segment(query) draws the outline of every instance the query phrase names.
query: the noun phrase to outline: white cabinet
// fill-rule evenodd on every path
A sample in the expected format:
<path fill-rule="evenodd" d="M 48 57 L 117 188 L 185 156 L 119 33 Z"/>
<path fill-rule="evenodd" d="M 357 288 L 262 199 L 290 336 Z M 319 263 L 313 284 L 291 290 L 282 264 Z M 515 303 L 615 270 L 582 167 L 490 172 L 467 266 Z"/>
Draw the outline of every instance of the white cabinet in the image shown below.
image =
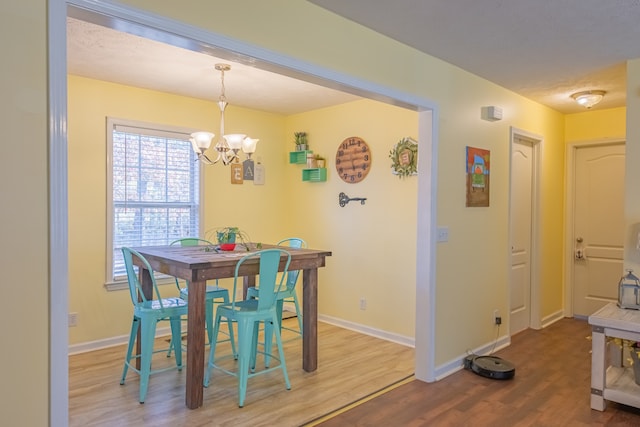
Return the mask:
<path fill-rule="evenodd" d="M 606 408 L 606 400 L 617 402 L 640 409 L 640 386 L 635 383 L 632 367 L 619 367 L 609 366 L 607 355 L 607 336 L 640 342 L 640 311 L 620 308 L 614 303 L 610 303 L 589 317 L 589 323 L 592 327 L 592 358 L 591 381 L 591 408 L 602 411 Z"/>

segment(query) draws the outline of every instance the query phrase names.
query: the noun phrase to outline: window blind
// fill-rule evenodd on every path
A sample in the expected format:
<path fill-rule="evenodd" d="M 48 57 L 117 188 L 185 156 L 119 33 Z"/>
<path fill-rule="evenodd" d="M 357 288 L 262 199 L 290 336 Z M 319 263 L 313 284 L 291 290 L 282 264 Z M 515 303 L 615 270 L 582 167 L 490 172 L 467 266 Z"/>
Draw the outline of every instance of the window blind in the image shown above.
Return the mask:
<path fill-rule="evenodd" d="M 111 189 L 110 194 L 111 230 L 110 237 L 111 249 L 107 282 L 117 282 L 126 280 L 126 272 L 121 251 L 122 246 L 132 247 L 164 245 L 182 237 L 199 235 L 200 225 L 200 175 L 199 164 L 189 142 L 189 134 L 160 126 L 125 124 L 110 120 L 110 177 Z"/>

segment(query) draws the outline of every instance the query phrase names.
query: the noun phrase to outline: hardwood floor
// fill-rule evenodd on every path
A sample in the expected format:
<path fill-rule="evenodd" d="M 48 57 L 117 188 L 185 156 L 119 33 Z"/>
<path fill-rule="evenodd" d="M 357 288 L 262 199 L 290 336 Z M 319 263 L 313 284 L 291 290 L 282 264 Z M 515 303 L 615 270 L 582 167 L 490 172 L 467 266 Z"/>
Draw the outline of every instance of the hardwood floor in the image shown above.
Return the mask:
<path fill-rule="evenodd" d="M 70 356 L 69 389 L 70 426 L 284 426 L 300 426 L 412 375 L 414 367 L 414 349 L 319 322 L 319 369 L 312 373 L 303 372 L 301 365 L 302 340 L 291 332 L 284 331 L 286 359 L 292 390 L 286 391 L 281 372 L 275 371 L 249 380 L 247 395 L 244 408 L 238 408 L 237 383 L 235 378 L 217 371 L 213 372 L 211 387 L 204 390 L 204 406 L 195 410 L 185 408 L 185 370 L 159 373 L 151 377 L 145 404 L 138 404 L 138 375 L 130 371 L 125 384 L 119 385 L 125 351 L 124 346 Z M 153 360 L 155 369 L 174 363 L 174 359 L 157 353 Z M 296 318 L 285 320 L 285 325 L 295 326 Z M 157 346 L 167 346 L 166 339 L 158 339 Z"/>
<path fill-rule="evenodd" d="M 409 382 L 319 424 L 323 427 L 368 426 L 475 426 L 640 426 L 640 410 L 609 402 L 605 411 L 601 412 L 590 409 L 590 377 L 591 355 L 590 327 L 585 320 L 564 319 L 540 331 L 528 330 L 513 336 L 511 346 L 495 354 L 514 364 L 516 368 L 515 377 L 511 380 L 495 380 L 482 377 L 464 369 L 436 383 Z"/>

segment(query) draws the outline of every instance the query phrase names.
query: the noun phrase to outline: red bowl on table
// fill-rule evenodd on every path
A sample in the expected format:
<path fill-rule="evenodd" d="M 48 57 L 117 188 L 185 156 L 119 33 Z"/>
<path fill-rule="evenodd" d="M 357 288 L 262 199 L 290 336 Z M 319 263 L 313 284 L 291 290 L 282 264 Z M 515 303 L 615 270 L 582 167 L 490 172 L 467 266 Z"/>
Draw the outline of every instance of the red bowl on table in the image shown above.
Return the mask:
<path fill-rule="evenodd" d="M 219 245 L 221 250 L 226 251 L 232 251 L 235 249 L 236 243 L 224 243 Z"/>

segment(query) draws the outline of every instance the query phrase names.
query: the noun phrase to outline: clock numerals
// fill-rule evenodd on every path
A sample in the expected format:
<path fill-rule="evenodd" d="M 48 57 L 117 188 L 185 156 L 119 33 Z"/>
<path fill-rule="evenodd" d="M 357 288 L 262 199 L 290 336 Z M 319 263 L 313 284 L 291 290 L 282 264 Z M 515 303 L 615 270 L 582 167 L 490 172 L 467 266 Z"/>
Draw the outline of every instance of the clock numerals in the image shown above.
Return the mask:
<path fill-rule="evenodd" d="M 363 180 L 368 174 L 371 167 L 371 160 L 372 158 L 370 149 L 367 143 L 359 137 L 349 137 L 342 141 L 337 150 L 336 155 L 336 168 L 338 172 L 338 176 L 345 182 L 350 183 L 357 183 Z"/>

